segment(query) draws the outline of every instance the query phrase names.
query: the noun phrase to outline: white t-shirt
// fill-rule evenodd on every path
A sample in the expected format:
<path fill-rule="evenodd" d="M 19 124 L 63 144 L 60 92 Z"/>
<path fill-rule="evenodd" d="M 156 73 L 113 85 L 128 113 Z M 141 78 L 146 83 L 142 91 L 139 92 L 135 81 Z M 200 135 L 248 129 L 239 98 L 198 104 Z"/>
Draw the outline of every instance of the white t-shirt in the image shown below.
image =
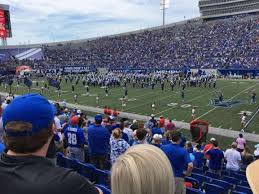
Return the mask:
<path fill-rule="evenodd" d="M 237 171 L 241 168 L 240 167 L 239 165 L 241 160 L 241 156 L 240 152 L 236 151 L 238 150 L 232 149 L 228 149 L 224 154 L 225 159 L 227 160 L 226 169 L 230 170 Z"/>
<path fill-rule="evenodd" d="M 54 118 L 54 120 L 56 129 L 59 130 L 62 128 L 60 120 L 56 115 Z"/>
<path fill-rule="evenodd" d="M 133 130 L 129 128 L 125 128 L 124 127 L 123 132 L 127 134 L 130 141 L 133 137 Z"/>

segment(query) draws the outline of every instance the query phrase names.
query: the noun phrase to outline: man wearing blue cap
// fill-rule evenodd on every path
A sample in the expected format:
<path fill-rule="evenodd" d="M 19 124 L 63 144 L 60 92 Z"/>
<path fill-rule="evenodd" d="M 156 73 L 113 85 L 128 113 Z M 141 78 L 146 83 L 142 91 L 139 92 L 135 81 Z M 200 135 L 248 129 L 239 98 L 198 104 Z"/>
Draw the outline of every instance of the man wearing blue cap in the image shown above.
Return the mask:
<path fill-rule="evenodd" d="M 110 134 L 108 130 L 101 125 L 102 123 L 102 116 L 100 115 L 96 115 L 95 118 L 95 122 L 93 125 L 89 126 L 88 131 L 89 151 L 91 161 L 97 168 L 104 169 L 104 165 L 107 158 L 107 156 L 109 152 L 109 146 Z"/>
<path fill-rule="evenodd" d="M 93 186 L 83 177 L 71 170 L 58 167 L 56 167 L 46 157 L 47 152 L 50 142 L 54 135 L 54 129 L 53 125 L 55 113 L 53 106 L 43 97 L 37 94 L 28 94 L 15 98 L 12 102 L 3 112 L 4 141 L 8 152 L 0 156 L 0 183 L 1 193 L 6 194 L 12 194 L 16 193 L 23 194 L 47 194 L 80 194 L 101 194 L 102 192 Z"/>

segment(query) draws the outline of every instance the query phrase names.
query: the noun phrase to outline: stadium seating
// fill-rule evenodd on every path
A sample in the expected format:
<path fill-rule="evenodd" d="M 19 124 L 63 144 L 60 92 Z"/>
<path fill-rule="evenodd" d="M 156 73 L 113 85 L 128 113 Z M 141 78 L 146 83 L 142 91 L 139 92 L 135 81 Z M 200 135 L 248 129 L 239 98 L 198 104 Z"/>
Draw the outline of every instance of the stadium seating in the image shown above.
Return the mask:
<path fill-rule="evenodd" d="M 215 173 L 210 172 L 206 172 L 206 174 L 205 175 L 211 178 L 218 179 L 220 178 L 220 175 Z"/>
<path fill-rule="evenodd" d="M 111 192 L 108 188 L 103 185 L 97 185 L 99 184 L 95 185 L 100 189 L 102 190 L 103 194 L 111 194 Z"/>
<path fill-rule="evenodd" d="M 226 193 L 227 192 L 228 194 L 228 190 L 229 192 L 232 188 L 232 185 L 225 181 L 217 179 L 212 179 L 211 183 L 218 186 L 223 187 Z"/>
<path fill-rule="evenodd" d="M 227 194 L 226 190 L 222 187 L 214 184 L 205 183 L 204 188 L 206 192 L 206 194 L 225 194 L 225 193 Z"/>
<path fill-rule="evenodd" d="M 206 194 L 200 190 L 191 188 L 186 188 L 186 194 Z"/>
<path fill-rule="evenodd" d="M 249 194 L 253 194 L 253 193 L 250 188 L 242 186 L 237 185 L 235 188 L 235 191 L 241 192 Z"/>
<path fill-rule="evenodd" d="M 56 156 L 57 156 L 57 165 L 61 167 L 64 167 L 65 169 L 66 165 L 66 158 L 62 153 L 58 152 Z"/>
<path fill-rule="evenodd" d="M 223 180 L 233 185 L 237 185 L 239 182 L 239 180 L 235 178 L 227 176 L 223 176 Z"/>
<path fill-rule="evenodd" d="M 86 65 L 95 68 L 103 67 L 108 68 L 140 68 L 151 69 L 156 68 L 160 69 L 165 68 L 181 68 L 185 67 L 196 68 L 221 68 L 226 69 L 230 68 L 241 69 L 254 69 L 258 68 L 257 42 L 256 40 L 258 15 L 246 15 L 238 17 L 226 18 L 209 22 L 191 21 L 187 23 L 176 25 L 171 25 L 165 28 L 148 29 L 137 33 L 132 33 L 111 37 L 105 37 L 83 42 L 62 44 L 58 46 L 43 46 L 42 50 L 44 54 L 43 59 L 37 59 L 40 57 L 33 57 L 36 61 L 23 60 L 21 64 L 33 66 L 36 65 L 37 68 L 50 68 L 75 65 L 73 66 Z M 2 62 L 2 65 L 10 65 L 13 59 L 11 60 Z M 0 53 L 4 53 L 8 56 L 8 51 L 0 51 Z M 4 57 L 5 60 L 11 57 Z"/>
<path fill-rule="evenodd" d="M 103 170 L 97 169 L 95 169 L 94 176 L 95 174 L 95 179 L 97 184 L 105 185 L 106 187 L 110 187 L 110 171 Z"/>
<path fill-rule="evenodd" d="M 87 178 L 91 181 L 94 182 L 95 180 L 95 175 L 96 169 L 94 165 L 90 164 L 83 163 L 79 163 L 78 172 L 78 173 Z"/>

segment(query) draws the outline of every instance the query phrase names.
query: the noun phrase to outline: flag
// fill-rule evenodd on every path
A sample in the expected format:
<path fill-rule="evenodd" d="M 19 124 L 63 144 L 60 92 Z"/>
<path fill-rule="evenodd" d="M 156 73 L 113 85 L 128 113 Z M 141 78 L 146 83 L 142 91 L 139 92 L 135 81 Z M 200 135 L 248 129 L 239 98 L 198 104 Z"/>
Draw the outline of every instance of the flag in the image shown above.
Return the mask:
<path fill-rule="evenodd" d="M 27 78 L 24 78 L 24 84 L 28 87 L 30 88 L 32 86 L 32 82 L 29 78 L 25 77 Z"/>

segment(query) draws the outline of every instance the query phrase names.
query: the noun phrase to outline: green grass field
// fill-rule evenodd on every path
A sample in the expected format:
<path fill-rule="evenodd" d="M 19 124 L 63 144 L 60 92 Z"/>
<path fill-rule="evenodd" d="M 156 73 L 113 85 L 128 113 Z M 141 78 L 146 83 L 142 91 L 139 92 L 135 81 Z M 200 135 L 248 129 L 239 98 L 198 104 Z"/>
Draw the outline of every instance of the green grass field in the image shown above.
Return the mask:
<path fill-rule="evenodd" d="M 242 103 L 234 105 L 229 108 L 216 108 L 210 105 L 210 99 L 215 98 L 215 89 L 200 87 L 202 88 L 187 87 L 185 90 L 185 101 L 183 104 L 181 97 L 181 88 L 177 86 L 172 92 L 168 83 L 166 83 L 165 91 L 161 91 L 160 86 L 157 86 L 154 91 L 149 88 L 134 88 L 130 85 L 128 85 L 128 99 L 127 106 L 123 108 L 123 111 L 143 115 L 150 115 L 153 113 L 157 116 L 162 115 L 167 118 L 179 121 L 190 122 L 191 120 L 191 112 L 192 106 L 198 106 L 196 113 L 198 118 L 208 121 L 211 126 L 234 130 L 240 130 L 241 128 L 240 119 L 242 111 L 246 111 L 251 116 L 258 109 L 258 104 L 250 104 L 250 98 L 251 90 L 255 90 L 258 95 L 259 93 L 259 82 L 243 80 L 217 80 L 217 90 L 219 89 L 223 92 L 225 100 L 241 100 Z M 124 95 L 124 91 L 122 87 L 109 89 L 109 95 L 107 98 L 105 95 L 104 89 L 99 87 L 90 87 L 90 96 L 85 95 L 86 91 L 81 81 L 80 81 L 75 90 L 78 95 L 78 104 L 87 105 L 96 107 L 96 95 L 99 94 L 100 98 L 99 103 L 99 107 L 104 107 L 106 104 L 112 108 L 122 109 L 122 104 L 120 98 Z M 67 102 L 74 103 L 73 95 L 71 89 L 71 83 L 66 84 L 63 80 L 61 86 L 62 94 L 61 99 L 65 99 Z M 258 114 L 245 131 L 250 132 L 259 133 L 259 116 Z M 50 92 L 45 92 L 45 96 L 52 100 L 58 100 L 58 93 L 56 92 L 56 88 L 50 87 Z M 26 86 L 22 84 L 18 89 L 15 82 L 12 87 L 13 92 L 17 94 L 27 93 L 28 91 Z M 34 92 L 40 93 L 40 89 L 44 84 L 41 80 L 37 89 L 34 81 L 31 91 Z M 152 112 L 151 103 L 156 102 L 156 108 L 154 112 Z M 5 90 L 4 86 L 0 86 L 0 90 L 4 92 Z"/>

